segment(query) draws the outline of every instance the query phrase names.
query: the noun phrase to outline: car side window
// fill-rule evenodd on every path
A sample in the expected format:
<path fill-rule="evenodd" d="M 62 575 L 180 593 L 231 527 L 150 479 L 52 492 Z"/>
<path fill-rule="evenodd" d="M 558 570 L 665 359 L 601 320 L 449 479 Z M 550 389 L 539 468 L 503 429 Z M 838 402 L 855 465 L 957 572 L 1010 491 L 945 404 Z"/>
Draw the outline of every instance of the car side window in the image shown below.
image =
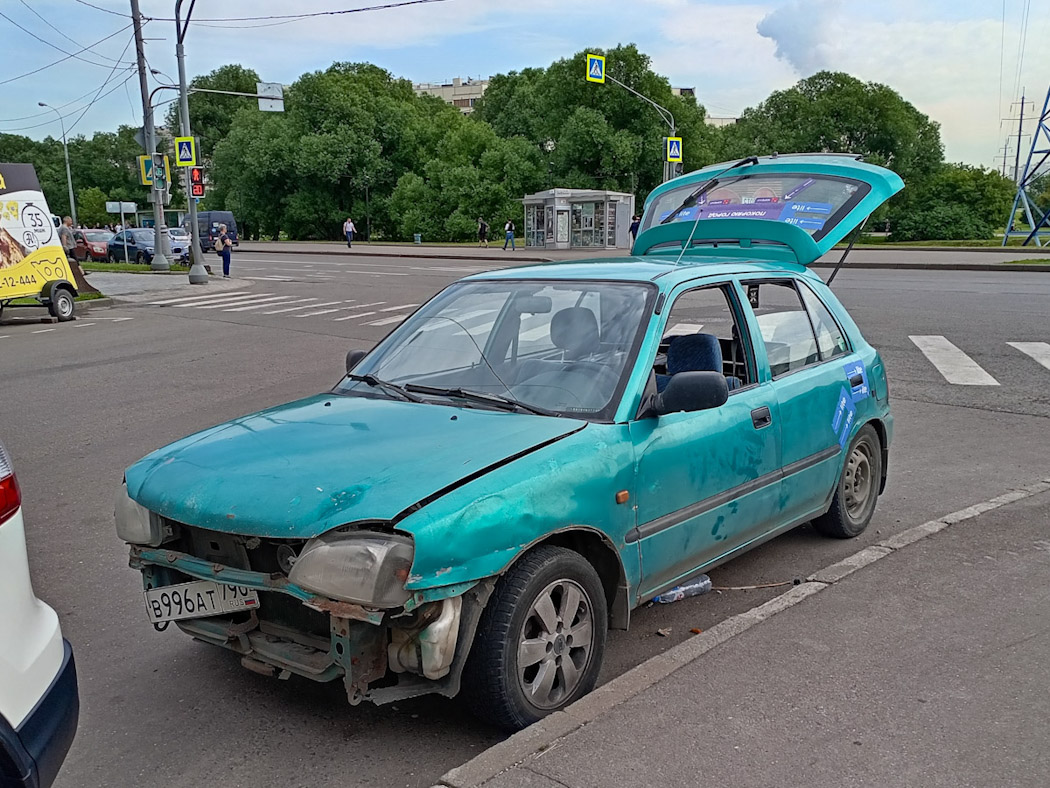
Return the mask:
<path fill-rule="evenodd" d="M 670 309 L 654 368 L 657 390 L 662 391 L 673 375 L 686 371 L 717 371 L 725 375 L 731 393 L 753 382 L 753 365 L 749 364 L 744 335 L 739 330 L 733 298 L 728 285 L 717 285 L 688 290 L 677 297 Z"/>
<path fill-rule="evenodd" d="M 810 287 L 803 282 L 799 282 L 799 290 L 812 322 L 822 360 L 825 360 L 849 353 L 849 346 L 842 331 L 828 309 Z"/>
<path fill-rule="evenodd" d="M 744 282 L 749 303 L 754 312 L 765 347 L 772 374 L 775 378 L 820 361 L 820 355 L 810 319 L 792 280 L 773 280 L 758 282 Z"/>

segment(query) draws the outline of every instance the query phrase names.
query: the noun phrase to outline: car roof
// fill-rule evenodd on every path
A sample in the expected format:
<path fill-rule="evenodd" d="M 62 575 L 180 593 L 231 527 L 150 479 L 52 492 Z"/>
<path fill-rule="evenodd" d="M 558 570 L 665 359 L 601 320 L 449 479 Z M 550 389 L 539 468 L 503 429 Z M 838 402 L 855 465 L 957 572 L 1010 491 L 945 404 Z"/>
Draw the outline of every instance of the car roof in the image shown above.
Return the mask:
<path fill-rule="evenodd" d="M 789 273 L 805 278 L 814 278 L 818 276 L 804 266 L 780 262 L 752 261 L 729 258 L 722 260 L 707 257 L 701 262 L 684 259 L 676 265 L 676 255 L 666 256 L 625 257 L 599 258 L 569 262 L 558 262 L 509 268 L 471 275 L 460 281 L 500 281 L 530 279 L 541 280 L 633 282 L 654 283 L 663 291 L 671 290 L 679 283 L 700 278 L 721 278 L 734 275 L 764 275 Z"/>

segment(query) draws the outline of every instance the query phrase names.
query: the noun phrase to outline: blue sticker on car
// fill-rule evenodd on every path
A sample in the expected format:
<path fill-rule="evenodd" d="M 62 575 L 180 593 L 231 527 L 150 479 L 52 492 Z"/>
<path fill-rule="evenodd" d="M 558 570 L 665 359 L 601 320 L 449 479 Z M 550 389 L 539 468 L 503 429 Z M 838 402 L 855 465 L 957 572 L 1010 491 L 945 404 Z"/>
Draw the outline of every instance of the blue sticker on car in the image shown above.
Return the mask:
<path fill-rule="evenodd" d="M 847 406 L 851 405 L 851 396 L 846 388 L 842 388 L 837 404 L 836 410 L 831 425 L 834 432 L 838 433 L 843 417 L 847 409 Z"/>
<path fill-rule="evenodd" d="M 839 445 L 844 448 L 849 439 L 850 434 L 856 415 L 856 409 L 852 402 L 848 403 L 839 440 Z"/>
<path fill-rule="evenodd" d="M 850 388 L 850 394 L 853 402 L 859 401 L 869 396 L 870 390 L 865 366 L 862 361 L 857 360 L 844 365 L 844 369 Z"/>

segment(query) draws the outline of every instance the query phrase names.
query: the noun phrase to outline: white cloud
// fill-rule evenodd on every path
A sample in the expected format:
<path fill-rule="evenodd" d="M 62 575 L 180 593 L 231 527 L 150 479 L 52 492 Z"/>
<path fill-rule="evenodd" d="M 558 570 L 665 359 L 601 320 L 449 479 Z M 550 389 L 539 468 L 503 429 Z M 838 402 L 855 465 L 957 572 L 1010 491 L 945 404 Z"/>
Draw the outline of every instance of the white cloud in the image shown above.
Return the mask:
<path fill-rule="evenodd" d="M 846 37 L 839 18 L 842 3 L 838 0 L 794 0 L 771 12 L 760 21 L 756 28 L 758 34 L 775 42 L 777 57 L 789 63 L 804 77 L 831 67 L 840 56 Z"/>

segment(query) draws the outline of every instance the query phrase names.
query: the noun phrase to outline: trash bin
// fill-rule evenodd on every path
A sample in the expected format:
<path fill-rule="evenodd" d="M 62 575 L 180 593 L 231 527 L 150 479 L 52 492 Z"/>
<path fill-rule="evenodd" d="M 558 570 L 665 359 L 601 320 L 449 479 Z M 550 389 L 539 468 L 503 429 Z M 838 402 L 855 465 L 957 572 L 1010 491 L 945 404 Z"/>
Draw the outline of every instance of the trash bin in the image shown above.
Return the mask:
<path fill-rule="evenodd" d="M 421 234 L 417 233 L 415 233 L 413 237 L 414 237 L 414 242 L 417 246 L 421 244 Z"/>

